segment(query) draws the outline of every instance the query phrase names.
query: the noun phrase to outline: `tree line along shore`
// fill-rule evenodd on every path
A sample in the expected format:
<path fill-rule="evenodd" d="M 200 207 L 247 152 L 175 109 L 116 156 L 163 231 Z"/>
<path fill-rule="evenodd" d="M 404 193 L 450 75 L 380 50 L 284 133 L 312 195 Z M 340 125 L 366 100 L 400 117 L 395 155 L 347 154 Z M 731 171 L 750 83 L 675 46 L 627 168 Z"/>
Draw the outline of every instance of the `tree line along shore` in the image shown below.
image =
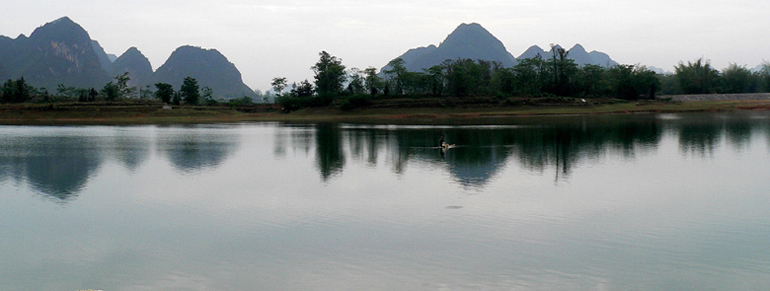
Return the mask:
<path fill-rule="evenodd" d="M 657 74 L 639 65 L 619 65 L 608 68 L 596 65 L 577 66 L 564 49 L 553 47 L 551 56 L 522 59 L 514 67 L 503 67 L 500 63 L 481 60 L 461 59 L 449 60 L 419 72 L 406 71 L 403 59 L 392 60 L 380 73 L 373 66 L 363 70 L 355 68 L 347 69 L 340 59 L 324 51 L 319 53 L 319 60 L 312 67 L 314 80 L 289 83 L 286 78 L 277 77 L 272 80 L 273 96 L 266 96 L 259 100 L 248 97 L 216 101 L 211 88 L 199 86 L 195 78 L 187 77 L 178 90 L 165 83 L 154 84 L 154 88 L 132 88 L 126 85 L 131 77 L 127 72 L 117 76 L 102 88 L 74 88 L 61 84 L 53 95 L 45 88 L 37 88 L 27 85 L 23 77 L 16 80 L 7 80 L 0 88 L 2 105 L 0 115 L 3 123 L 35 123 L 31 120 L 112 120 L 118 122 L 144 122 L 172 121 L 191 122 L 198 120 L 205 122 L 272 119 L 276 120 L 309 118 L 322 119 L 325 114 L 334 119 L 371 116 L 429 115 L 462 117 L 466 115 L 557 114 L 589 114 L 594 113 L 761 109 L 766 107 L 763 101 L 716 101 L 695 105 L 672 101 L 671 95 L 688 94 L 770 93 L 770 63 L 764 62 L 760 71 L 752 72 L 745 67 L 733 64 L 721 71 L 714 69 L 707 60 L 699 59 L 693 62 L 679 63 L 672 74 Z"/>

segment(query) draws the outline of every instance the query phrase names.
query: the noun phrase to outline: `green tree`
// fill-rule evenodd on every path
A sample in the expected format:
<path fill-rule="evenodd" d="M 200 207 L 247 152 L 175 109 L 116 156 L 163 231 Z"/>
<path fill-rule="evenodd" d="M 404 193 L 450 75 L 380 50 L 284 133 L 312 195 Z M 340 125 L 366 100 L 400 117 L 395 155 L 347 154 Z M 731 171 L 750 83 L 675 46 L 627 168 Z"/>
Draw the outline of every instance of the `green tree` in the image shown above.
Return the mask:
<path fill-rule="evenodd" d="M 632 78 L 634 67 L 633 65 L 618 65 L 609 69 L 608 72 L 611 90 L 613 97 L 624 99 L 632 100 L 639 99 Z"/>
<path fill-rule="evenodd" d="M 515 75 L 512 68 L 495 68 L 492 72 L 490 83 L 490 87 L 491 93 L 500 96 L 510 96 L 514 94 L 514 81 Z"/>
<path fill-rule="evenodd" d="M 163 102 L 168 104 L 174 96 L 175 92 L 172 85 L 171 84 L 163 83 L 156 83 L 155 85 L 156 89 L 155 94 L 154 92 L 155 97 Z"/>
<path fill-rule="evenodd" d="M 74 87 L 68 87 L 63 84 L 59 84 L 57 87 L 57 94 L 58 96 L 69 97 L 74 97 L 75 95 L 76 88 Z"/>
<path fill-rule="evenodd" d="M 439 96 L 443 93 L 446 82 L 445 68 L 440 65 L 436 65 L 424 70 L 427 75 L 428 85 L 430 89 L 432 95 Z"/>
<path fill-rule="evenodd" d="M 680 87 L 679 83 L 676 76 L 672 73 L 667 73 L 663 75 L 657 75 L 661 85 L 660 93 L 664 95 L 671 95 L 682 94 L 683 92 Z"/>
<path fill-rule="evenodd" d="M 750 71 L 744 66 L 739 66 L 734 63 L 730 63 L 729 66 L 722 71 L 722 93 L 752 93 L 757 91 L 757 85 L 754 77 Z"/>
<path fill-rule="evenodd" d="M 469 95 L 471 90 L 471 84 L 473 83 L 472 76 L 469 71 L 471 69 L 470 64 L 474 62 L 470 59 L 459 59 L 455 60 L 446 60 L 442 63 L 445 68 L 447 83 L 447 89 L 451 95 L 460 97 Z"/>
<path fill-rule="evenodd" d="M 2 94 L 2 101 L 5 103 L 11 103 L 15 97 L 16 91 L 16 82 L 10 79 L 3 84 L 2 89 L 0 93 Z"/>
<path fill-rule="evenodd" d="M 394 88 L 397 94 L 402 94 L 403 92 L 404 83 L 407 72 L 408 72 L 405 66 L 405 61 L 401 58 L 397 58 L 391 61 L 386 65 L 387 69 L 383 70 L 383 74 L 384 72 L 388 78 L 389 82 Z"/>
<path fill-rule="evenodd" d="M 117 98 L 121 99 L 129 96 L 133 94 L 134 88 L 129 88 L 127 84 L 130 79 L 129 74 L 129 72 L 125 72 L 122 74 L 118 75 L 114 77 L 115 81 L 115 85 L 117 89 Z"/>
<path fill-rule="evenodd" d="M 205 103 L 209 105 L 216 105 L 217 101 L 213 99 L 213 89 L 207 86 L 205 86 L 201 89 L 202 93 L 202 96 Z M 245 97 L 248 98 L 250 97 Z"/>
<path fill-rule="evenodd" d="M 283 90 L 287 87 L 287 79 L 284 77 L 277 77 L 272 79 L 271 85 L 275 92 L 277 96 L 281 95 Z"/>
<path fill-rule="evenodd" d="M 352 68 L 349 73 L 349 79 L 350 81 L 348 85 L 347 90 L 350 94 L 360 94 L 364 93 L 365 89 L 364 82 L 364 78 L 362 75 L 363 72 L 357 68 Z"/>
<path fill-rule="evenodd" d="M 111 82 L 109 82 L 102 88 L 101 93 L 105 96 L 105 100 L 112 101 L 116 100 L 119 96 L 119 88 L 115 83 Z"/>
<path fill-rule="evenodd" d="M 502 66 L 499 62 L 489 61 L 479 59 L 475 63 L 474 69 L 473 73 L 477 76 L 476 81 L 473 92 L 477 95 L 491 95 L 493 90 L 492 85 L 492 77 L 495 71 L 499 70 Z"/>
<path fill-rule="evenodd" d="M 694 62 L 688 62 L 686 65 L 681 62 L 675 67 L 675 74 L 682 90 L 686 94 L 703 94 L 716 93 L 716 91 L 719 79 L 719 72 L 710 65 L 710 61 L 700 58 Z"/>
<path fill-rule="evenodd" d="M 613 67 L 608 70 L 608 77 L 610 84 L 610 89 L 614 97 L 629 100 L 635 100 L 644 94 L 649 98 L 654 98 L 655 93 L 660 86 L 660 82 L 654 72 L 647 70 L 645 66 L 623 65 L 619 65 Z"/>
<path fill-rule="evenodd" d="M 379 89 L 383 86 L 381 78 L 377 74 L 376 68 L 372 67 L 368 67 L 368 68 L 364 70 L 365 80 L 364 78 L 365 83 L 365 87 L 372 96 L 376 95 Z"/>
<path fill-rule="evenodd" d="M 253 104 L 253 100 L 251 97 L 247 96 L 243 96 L 243 97 L 235 99 L 232 99 L 227 102 L 227 105 L 232 106 L 240 106 L 251 105 Z"/>
<path fill-rule="evenodd" d="M 383 84 L 383 94 L 384 96 L 388 96 L 390 91 L 391 85 L 389 80 L 385 80 Z"/>
<path fill-rule="evenodd" d="M 770 92 L 770 62 L 766 61 L 765 60 L 762 64 L 760 72 L 758 73 L 760 81 L 759 81 L 763 91 L 766 92 Z"/>
<path fill-rule="evenodd" d="M 16 81 L 16 95 L 14 99 L 15 102 L 25 102 L 32 98 L 31 97 L 30 93 L 31 91 L 31 87 L 27 85 L 25 79 L 22 77 Z"/>
<path fill-rule="evenodd" d="M 532 96 L 540 94 L 544 92 L 543 90 L 545 85 L 544 81 L 546 79 L 544 72 L 546 71 L 545 66 L 545 62 L 539 54 L 535 57 L 520 60 L 513 68 L 515 76 L 514 79 L 514 86 L 519 95 Z"/>
<path fill-rule="evenodd" d="M 179 92 L 174 92 L 172 99 L 172 104 L 176 105 L 180 105 L 181 103 L 182 98 L 182 94 Z"/>
<path fill-rule="evenodd" d="M 182 85 L 179 91 L 181 95 L 182 100 L 187 104 L 194 105 L 198 105 L 200 98 L 199 86 L 196 79 L 189 77 L 185 77 Z"/>
<path fill-rule="evenodd" d="M 76 93 L 78 97 L 78 102 L 88 102 L 89 96 L 89 90 L 82 88 L 80 88 L 76 90 Z"/>
<path fill-rule="evenodd" d="M 427 93 L 429 92 L 428 81 L 426 74 L 419 72 L 412 72 L 406 71 L 401 77 L 401 88 L 402 94 L 412 94 Z"/>
<path fill-rule="evenodd" d="M 296 82 L 292 84 L 292 88 L 289 93 L 276 97 L 275 101 L 282 107 L 282 110 L 289 112 L 306 107 L 313 106 L 321 106 L 328 105 L 327 100 L 322 97 L 314 96 L 314 89 L 312 84 L 307 80 L 305 80 L 298 84 Z"/>
<path fill-rule="evenodd" d="M 661 87 L 660 81 L 655 72 L 648 70 L 645 66 L 637 65 L 634 70 L 633 75 L 633 83 L 636 89 L 637 96 L 645 96 L 650 99 L 654 99 L 657 93 Z"/>
<path fill-rule="evenodd" d="M 551 74 L 553 78 L 553 81 L 551 85 L 551 93 L 562 96 L 570 96 L 572 93 L 571 84 L 571 80 L 577 71 L 577 66 L 574 61 L 568 57 L 569 52 L 559 46 L 551 45 L 553 55 L 551 59 Z"/>
<path fill-rule="evenodd" d="M 1 90 L 3 102 L 10 103 L 19 103 L 28 101 L 31 97 L 30 95 L 31 89 L 26 83 L 23 76 L 15 81 L 8 79 L 3 85 Z"/>
<path fill-rule="evenodd" d="M 459 59 L 455 60 L 445 60 L 442 64 L 444 74 L 445 86 L 449 94 L 456 96 L 488 95 L 492 93 L 493 89 L 493 83 L 492 81 L 495 71 L 502 69 L 502 65 L 496 62 L 484 61 L 485 60 L 474 61 L 470 59 Z M 432 78 L 426 77 L 430 80 Z"/>
<path fill-rule="evenodd" d="M 608 82 L 606 79 L 607 71 L 604 67 L 598 65 L 588 64 L 579 68 L 579 73 L 576 74 L 575 89 L 576 90 L 581 93 L 577 93 L 586 97 L 596 97 L 601 96 L 607 92 L 609 87 Z"/>
<path fill-rule="evenodd" d="M 106 100 L 111 101 L 124 98 L 133 94 L 135 88 L 128 88 L 127 83 L 130 79 L 128 71 L 123 73 L 114 77 L 114 82 L 112 81 L 106 84 L 101 91 L 104 96 Z M 74 88 L 66 88 L 60 84 L 58 90 L 61 95 L 64 91 L 68 95 L 72 94 L 77 95 L 78 91 Z"/>
<path fill-rule="evenodd" d="M 88 91 L 88 99 L 87 101 L 91 102 L 95 101 L 98 95 L 98 91 L 94 88 L 90 88 Z"/>
<path fill-rule="evenodd" d="M 140 89 L 140 98 L 143 99 L 150 99 L 152 96 L 152 92 L 149 85 L 146 85 L 144 89 Z"/>
<path fill-rule="evenodd" d="M 341 59 L 336 58 L 325 51 L 319 52 L 320 59 L 315 65 L 311 67 L 315 74 L 315 91 L 324 98 L 333 98 L 339 95 L 343 89 L 343 84 L 346 80 L 345 67 L 342 63 Z"/>
<path fill-rule="evenodd" d="M 312 84 L 307 80 L 303 80 L 300 84 L 294 83 L 292 84 L 292 88 L 290 94 L 291 97 L 300 98 L 305 98 L 312 97 L 314 93 L 314 89 Z"/>

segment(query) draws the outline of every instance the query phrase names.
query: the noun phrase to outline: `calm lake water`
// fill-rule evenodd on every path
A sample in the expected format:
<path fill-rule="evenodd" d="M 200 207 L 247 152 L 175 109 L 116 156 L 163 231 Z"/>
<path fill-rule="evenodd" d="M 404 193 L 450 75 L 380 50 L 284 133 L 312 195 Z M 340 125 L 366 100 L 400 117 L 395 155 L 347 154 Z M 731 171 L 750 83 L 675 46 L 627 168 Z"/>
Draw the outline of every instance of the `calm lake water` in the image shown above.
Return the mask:
<path fill-rule="evenodd" d="M 770 112 L 724 114 L 590 116 L 500 119 L 495 126 L 453 125 L 418 126 L 388 125 L 254 123 L 230 125 L 106 127 L 55 127 L 3 126 L 0 134 L 0 290 L 347 290 L 766 290 L 770 284 Z M 441 134 L 458 147 L 443 152 L 436 147 Z"/>

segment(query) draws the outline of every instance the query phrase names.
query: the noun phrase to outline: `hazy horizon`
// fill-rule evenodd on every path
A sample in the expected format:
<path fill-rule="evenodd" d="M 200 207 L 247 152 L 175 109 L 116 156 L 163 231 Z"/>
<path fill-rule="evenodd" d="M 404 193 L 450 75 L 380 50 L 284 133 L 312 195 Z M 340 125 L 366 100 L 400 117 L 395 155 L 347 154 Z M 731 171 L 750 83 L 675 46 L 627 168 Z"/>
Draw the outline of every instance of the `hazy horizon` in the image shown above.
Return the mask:
<path fill-rule="evenodd" d="M 770 25 L 770 2 L 755 0 L 721 1 L 709 0 L 696 3 L 682 0 L 653 0 L 640 3 L 619 3 L 581 0 L 564 3 L 553 1 L 486 1 L 482 3 L 467 1 L 394 1 L 383 3 L 356 1 L 260 1 L 228 0 L 213 2 L 195 1 L 155 1 L 107 2 L 88 0 L 75 4 L 56 1 L 8 0 L 0 12 L 0 34 L 13 38 L 21 34 L 28 36 L 38 27 L 65 16 L 79 24 L 109 53 L 119 56 L 134 45 L 150 60 L 154 71 L 161 66 L 176 48 L 186 45 L 217 49 L 241 71 L 245 85 L 266 92 L 273 77 L 287 77 L 290 82 L 312 80 L 313 74 L 310 68 L 318 59 L 318 53 L 323 50 L 342 59 L 347 68 L 381 67 L 409 49 L 439 43 L 461 23 L 479 23 L 502 42 L 515 58 L 533 44 L 548 50 L 551 43 L 569 48 L 578 43 L 588 51 L 597 50 L 605 53 L 621 64 L 641 64 L 671 71 L 676 64 L 703 58 L 720 70 L 733 63 L 752 69 L 769 58 L 770 39 L 759 37 Z"/>

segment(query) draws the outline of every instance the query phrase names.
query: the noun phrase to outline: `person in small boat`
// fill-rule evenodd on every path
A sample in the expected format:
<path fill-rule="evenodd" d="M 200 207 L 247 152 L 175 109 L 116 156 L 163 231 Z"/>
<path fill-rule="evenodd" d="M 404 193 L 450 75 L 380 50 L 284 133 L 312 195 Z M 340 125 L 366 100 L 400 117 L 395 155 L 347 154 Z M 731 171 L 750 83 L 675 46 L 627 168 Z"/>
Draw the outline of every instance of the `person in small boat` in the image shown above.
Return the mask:
<path fill-rule="evenodd" d="M 443 149 L 451 148 L 455 146 L 454 144 L 448 144 L 445 142 L 445 138 L 443 134 L 442 134 L 439 141 L 440 147 Z"/>

